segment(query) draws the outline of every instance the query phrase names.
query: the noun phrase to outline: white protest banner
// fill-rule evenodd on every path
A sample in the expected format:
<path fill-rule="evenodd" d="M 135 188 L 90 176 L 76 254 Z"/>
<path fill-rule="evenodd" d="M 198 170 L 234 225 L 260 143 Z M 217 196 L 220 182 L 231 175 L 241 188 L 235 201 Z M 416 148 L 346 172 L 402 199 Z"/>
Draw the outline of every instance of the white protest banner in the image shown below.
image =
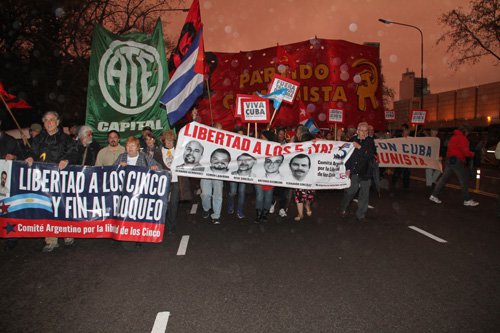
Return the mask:
<path fill-rule="evenodd" d="M 328 122 L 331 123 L 343 123 L 344 119 L 343 114 L 344 116 L 344 114 L 343 110 L 339 109 L 329 109 L 328 116 Z"/>
<path fill-rule="evenodd" d="M 377 148 L 377 157 L 380 167 L 394 167 L 417 168 L 428 168 L 442 171 L 442 165 L 439 159 L 439 154 L 440 142 L 439 138 L 427 137 L 408 137 L 404 138 L 382 139 L 374 140 Z"/>
<path fill-rule="evenodd" d="M 234 113 L 234 117 L 237 118 L 241 118 L 243 117 L 242 110 L 242 100 L 256 97 L 253 95 L 237 94 L 236 97 L 235 108 Z"/>
<path fill-rule="evenodd" d="M 426 116 L 427 111 L 423 110 L 413 110 L 411 113 L 411 124 L 417 125 L 421 125 L 425 124 Z"/>
<path fill-rule="evenodd" d="M 287 88 L 286 96 L 282 100 L 292 105 L 298 92 L 299 86 L 300 88 L 300 83 L 296 81 L 283 77 L 279 75 L 274 75 L 268 94 L 270 94 L 280 89 Z"/>
<path fill-rule="evenodd" d="M 305 189 L 342 189 L 350 186 L 350 180 L 346 172 L 345 163 L 354 150 L 352 143 L 336 141 L 314 141 L 282 145 L 278 143 L 261 140 L 192 122 L 183 127 L 180 132 L 172 166 L 174 173 L 180 176 L 215 179 L 256 184 Z"/>
<path fill-rule="evenodd" d="M 396 120 L 395 111 L 384 111 L 384 116 L 386 121 L 394 121 Z"/>
<path fill-rule="evenodd" d="M 254 96 L 251 98 L 245 98 L 241 100 L 242 120 L 249 123 L 269 123 L 270 116 L 269 113 L 269 99 Z"/>

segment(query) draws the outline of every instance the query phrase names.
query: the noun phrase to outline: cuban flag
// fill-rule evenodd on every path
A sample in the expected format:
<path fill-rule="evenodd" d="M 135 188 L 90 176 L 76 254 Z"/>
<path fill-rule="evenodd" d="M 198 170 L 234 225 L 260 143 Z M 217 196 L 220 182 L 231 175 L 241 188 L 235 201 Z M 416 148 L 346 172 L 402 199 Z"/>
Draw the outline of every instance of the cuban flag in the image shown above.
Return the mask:
<path fill-rule="evenodd" d="M 299 112 L 300 110 L 299 117 L 299 122 L 308 129 L 310 133 L 314 135 L 320 132 L 315 123 L 313 117 L 309 116 L 306 110 L 306 107 L 303 102 L 300 102 L 299 107 Z"/>
<path fill-rule="evenodd" d="M 282 102 L 282 101 L 286 95 L 288 89 L 286 88 L 283 88 L 279 89 L 274 91 L 274 92 L 266 94 L 262 94 L 258 92 L 256 92 L 259 97 L 268 99 L 273 100 L 273 105 L 275 110 L 278 110 Z"/>
<path fill-rule="evenodd" d="M 0 202 L 0 206 L 5 207 L 5 212 L 2 208 L 1 212 L 2 216 L 4 214 L 13 212 L 25 209 L 42 209 L 53 213 L 53 208 L 52 203 L 49 197 L 36 194 L 28 193 L 26 194 L 21 194 L 6 198 Z"/>
<path fill-rule="evenodd" d="M 195 103 L 198 98 L 202 95 L 204 88 L 203 80 L 204 78 L 204 61 L 203 38 L 202 36 L 203 28 L 201 28 L 179 66 L 170 80 L 164 93 L 160 99 L 160 103 L 166 107 L 168 119 L 171 125 L 175 124 L 178 120 L 182 119 Z"/>

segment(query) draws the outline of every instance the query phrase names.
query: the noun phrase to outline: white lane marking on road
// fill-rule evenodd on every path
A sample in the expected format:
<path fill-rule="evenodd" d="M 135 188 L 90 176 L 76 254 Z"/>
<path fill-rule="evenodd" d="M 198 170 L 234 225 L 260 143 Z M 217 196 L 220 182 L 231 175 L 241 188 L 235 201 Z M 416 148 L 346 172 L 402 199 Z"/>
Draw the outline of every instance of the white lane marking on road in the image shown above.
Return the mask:
<path fill-rule="evenodd" d="M 177 255 L 185 255 L 186 253 L 188 243 L 190 235 L 184 235 L 181 240 L 178 250 Z"/>
<path fill-rule="evenodd" d="M 369 210 L 370 209 L 373 209 L 374 207 L 370 205 L 368 205 Z M 358 203 L 358 199 L 353 199 L 354 202 Z"/>
<path fill-rule="evenodd" d="M 170 314 L 170 312 L 159 312 L 156 317 L 151 333 L 165 333 L 166 331 L 168 321 Z"/>
<path fill-rule="evenodd" d="M 198 204 L 194 203 L 192 206 L 190 213 L 191 215 L 196 214 L 197 210 Z"/>
<path fill-rule="evenodd" d="M 431 233 L 426 232 L 426 231 L 414 226 L 409 226 L 409 228 L 422 234 L 438 242 L 443 243 L 447 243 L 447 241 L 443 239 L 431 234 Z"/>

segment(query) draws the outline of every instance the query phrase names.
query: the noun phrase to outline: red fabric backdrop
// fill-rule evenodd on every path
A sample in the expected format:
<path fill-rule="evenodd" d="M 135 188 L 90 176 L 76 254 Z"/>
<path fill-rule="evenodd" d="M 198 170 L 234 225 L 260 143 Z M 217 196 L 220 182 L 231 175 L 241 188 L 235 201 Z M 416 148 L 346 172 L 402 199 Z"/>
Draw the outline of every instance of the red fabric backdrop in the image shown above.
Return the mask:
<path fill-rule="evenodd" d="M 252 94 L 257 91 L 266 93 L 275 72 L 288 77 L 301 83 L 295 103 L 291 105 L 283 103 L 280 108 L 272 125 L 292 127 L 299 123 L 299 101 L 302 100 L 307 107 L 307 111 L 313 116 L 318 127 L 331 127 L 327 120 L 328 108 L 339 108 L 345 110 L 345 127 L 355 127 L 359 121 L 367 121 L 377 129 L 384 128 L 384 112 L 382 104 L 379 51 L 378 47 L 361 45 L 339 40 L 312 39 L 307 41 L 252 51 L 233 53 L 207 52 L 206 56 L 210 69 L 210 91 L 206 90 L 198 105 L 203 123 L 221 122 L 224 128 L 229 130 L 241 122 L 233 117 L 234 101 L 237 94 Z M 211 98 L 210 105 L 208 98 L 209 94 Z"/>

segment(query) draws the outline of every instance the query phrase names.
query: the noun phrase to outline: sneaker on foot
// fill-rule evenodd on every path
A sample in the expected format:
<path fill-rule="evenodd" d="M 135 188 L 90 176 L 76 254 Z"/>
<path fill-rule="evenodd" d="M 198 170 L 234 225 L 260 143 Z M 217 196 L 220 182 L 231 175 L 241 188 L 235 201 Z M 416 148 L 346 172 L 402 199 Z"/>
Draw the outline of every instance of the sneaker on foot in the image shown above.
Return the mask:
<path fill-rule="evenodd" d="M 214 225 L 219 225 L 221 223 L 219 218 L 214 219 L 213 217 L 212 222 Z"/>
<path fill-rule="evenodd" d="M 287 214 L 285 209 L 281 208 L 279 211 L 280 218 L 281 217 L 287 217 Z"/>
<path fill-rule="evenodd" d="M 231 215 L 234 213 L 234 208 L 228 208 L 227 212 L 230 216 Z"/>
<path fill-rule="evenodd" d="M 442 201 L 436 197 L 432 195 L 429 198 L 429 200 L 433 202 L 438 204 L 442 203 Z M 464 204 L 465 206 L 465 201 Z"/>
<path fill-rule="evenodd" d="M 56 243 L 57 244 L 47 244 L 43 247 L 42 252 L 47 253 L 52 252 L 54 249 L 59 247 L 60 246 Z"/>
<path fill-rule="evenodd" d="M 68 238 L 70 239 L 65 239 L 64 241 L 64 245 L 67 246 L 72 246 L 74 243 L 74 238 Z"/>
<path fill-rule="evenodd" d="M 241 219 L 245 218 L 245 217 L 244 213 L 238 210 L 237 215 L 238 218 Z"/>
<path fill-rule="evenodd" d="M 210 211 L 203 211 L 202 216 L 203 219 L 208 219 L 210 216 Z"/>
<path fill-rule="evenodd" d="M 271 214 L 273 214 L 275 210 L 275 206 L 276 202 L 273 202 L 272 206 L 270 207 L 269 212 Z"/>
<path fill-rule="evenodd" d="M 477 202 L 471 199 L 471 200 L 464 201 L 464 206 L 473 206 L 471 207 L 479 205 L 479 202 Z"/>

